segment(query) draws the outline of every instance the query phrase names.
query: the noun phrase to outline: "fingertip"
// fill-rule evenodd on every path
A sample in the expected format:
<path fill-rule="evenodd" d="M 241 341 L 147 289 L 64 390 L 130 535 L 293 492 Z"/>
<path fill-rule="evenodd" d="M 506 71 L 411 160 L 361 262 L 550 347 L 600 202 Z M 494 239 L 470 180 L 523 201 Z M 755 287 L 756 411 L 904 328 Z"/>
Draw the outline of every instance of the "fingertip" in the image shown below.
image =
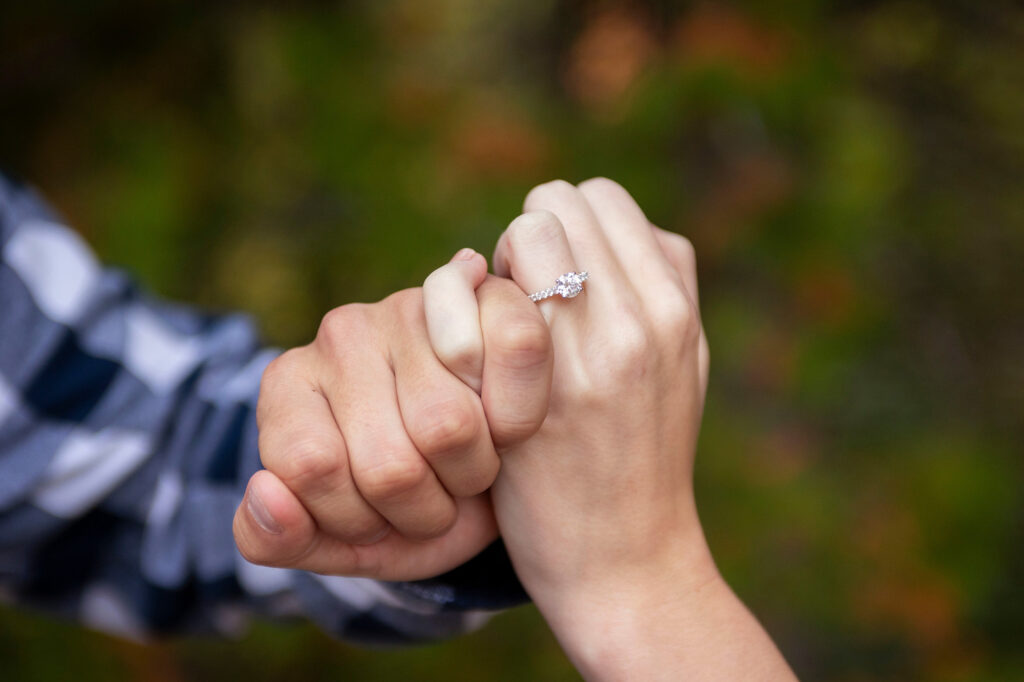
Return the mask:
<path fill-rule="evenodd" d="M 536 208 L 538 204 L 542 204 L 548 199 L 553 196 L 570 196 L 579 190 L 571 183 L 563 179 L 555 179 L 536 186 L 529 191 L 524 199 L 523 206 L 523 213 L 528 212 Z"/>
<path fill-rule="evenodd" d="M 474 252 L 471 258 L 466 262 L 470 270 L 470 284 L 475 290 L 484 280 L 488 273 L 488 266 L 487 259 L 481 254 Z"/>
<path fill-rule="evenodd" d="M 468 261 L 472 260 L 477 253 L 471 248 L 466 247 L 459 250 L 453 257 L 449 262 L 464 261 Z"/>
<path fill-rule="evenodd" d="M 262 470 L 255 473 L 250 480 L 247 495 L 252 498 L 249 502 L 255 505 L 262 505 L 263 509 L 281 531 L 301 529 L 306 526 L 314 526 L 311 516 L 296 496 L 278 476 L 268 470 Z"/>
<path fill-rule="evenodd" d="M 285 485 L 272 473 L 266 470 L 257 472 L 250 478 L 244 497 L 235 515 L 233 526 L 236 543 L 241 554 L 250 562 L 264 565 L 292 567 L 297 558 L 302 556 L 313 541 L 316 533 L 316 525 L 303 506 Z"/>
<path fill-rule="evenodd" d="M 469 260 L 453 260 L 430 274 L 423 285 L 423 307 L 429 340 L 437 359 L 453 374 L 458 377 L 475 391 L 479 391 L 483 360 L 483 343 L 480 328 L 476 291 L 488 277 L 486 258 L 470 249 Z"/>
<path fill-rule="evenodd" d="M 430 273 L 424 283 L 424 288 L 428 293 L 439 287 L 446 288 L 450 282 L 461 280 L 475 290 L 483 281 L 487 274 L 488 265 L 485 256 L 468 247 L 457 252 L 449 262 Z"/>
<path fill-rule="evenodd" d="M 245 502 L 247 513 L 254 524 L 265 532 L 274 535 L 280 535 L 284 529 L 262 498 L 257 481 L 251 479 L 245 498 Z"/>

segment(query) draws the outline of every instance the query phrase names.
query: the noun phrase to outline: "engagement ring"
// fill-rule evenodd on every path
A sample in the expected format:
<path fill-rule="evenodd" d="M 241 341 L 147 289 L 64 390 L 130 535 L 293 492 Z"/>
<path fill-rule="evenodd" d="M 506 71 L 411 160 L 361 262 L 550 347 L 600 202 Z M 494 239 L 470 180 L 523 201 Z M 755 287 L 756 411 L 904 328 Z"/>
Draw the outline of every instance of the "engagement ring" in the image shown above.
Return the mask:
<path fill-rule="evenodd" d="M 583 271 L 578 273 L 574 272 L 567 273 L 557 278 L 553 287 L 528 295 L 532 301 L 537 302 L 547 299 L 557 294 L 566 299 L 572 298 L 580 294 L 583 290 L 583 282 L 587 280 L 589 276 L 589 272 Z"/>

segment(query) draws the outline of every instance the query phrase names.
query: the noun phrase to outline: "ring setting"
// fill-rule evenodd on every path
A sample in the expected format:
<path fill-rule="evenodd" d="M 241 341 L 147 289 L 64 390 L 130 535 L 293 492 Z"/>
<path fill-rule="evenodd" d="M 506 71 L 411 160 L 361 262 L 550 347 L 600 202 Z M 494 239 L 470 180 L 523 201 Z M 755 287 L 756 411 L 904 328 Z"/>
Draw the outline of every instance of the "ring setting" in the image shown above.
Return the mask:
<path fill-rule="evenodd" d="M 573 298 L 580 294 L 583 290 L 583 283 L 589 278 L 589 274 L 586 270 L 578 273 L 574 272 L 565 273 L 556 279 L 554 286 L 529 295 L 530 299 L 535 302 L 541 301 L 559 294 L 563 298 L 568 299 Z"/>

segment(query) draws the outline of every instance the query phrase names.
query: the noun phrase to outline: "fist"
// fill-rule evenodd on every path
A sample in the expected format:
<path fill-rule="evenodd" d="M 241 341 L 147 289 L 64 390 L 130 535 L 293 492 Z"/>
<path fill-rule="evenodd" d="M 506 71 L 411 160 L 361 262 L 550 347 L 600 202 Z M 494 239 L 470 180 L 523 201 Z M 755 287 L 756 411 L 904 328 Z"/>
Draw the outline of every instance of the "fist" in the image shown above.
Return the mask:
<path fill-rule="evenodd" d="M 487 276 L 484 257 L 462 251 L 453 261 L 431 276 L 425 286 L 435 293 L 429 331 L 422 289 L 405 289 L 376 304 L 349 304 L 327 313 L 312 344 L 284 352 L 264 373 L 258 405 L 259 449 L 265 470 L 253 474 L 234 521 L 235 539 L 243 556 L 254 563 L 387 580 L 408 580 L 434 576 L 465 562 L 498 537 L 487 491 L 500 469 L 498 450 L 524 441 L 538 430 L 546 414 L 553 365 L 549 331 L 538 310 L 511 281 Z M 472 306 L 457 297 L 468 290 Z"/>

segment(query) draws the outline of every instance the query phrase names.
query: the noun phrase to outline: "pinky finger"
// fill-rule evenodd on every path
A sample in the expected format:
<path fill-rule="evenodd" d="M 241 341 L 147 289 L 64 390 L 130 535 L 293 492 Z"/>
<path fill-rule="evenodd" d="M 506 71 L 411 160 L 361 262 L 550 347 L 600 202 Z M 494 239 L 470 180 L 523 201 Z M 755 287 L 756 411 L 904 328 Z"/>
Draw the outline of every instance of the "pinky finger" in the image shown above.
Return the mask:
<path fill-rule="evenodd" d="M 699 293 L 698 288 L 695 251 L 690 241 L 684 237 L 676 233 L 664 230 L 652 224 L 651 229 L 662 251 L 673 267 L 679 274 L 682 279 L 682 283 L 694 303 L 699 305 Z"/>
<path fill-rule="evenodd" d="M 652 224 L 651 229 L 660 247 L 674 269 L 678 272 L 684 286 L 693 303 L 699 311 L 699 292 L 695 251 L 690 241 L 681 235 L 664 230 Z M 706 392 L 709 378 L 710 356 L 709 346 L 703 325 L 701 326 L 698 355 L 701 388 L 702 393 Z"/>
<path fill-rule="evenodd" d="M 476 291 L 487 275 L 486 258 L 470 249 L 462 249 L 450 262 L 431 273 L 426 279 L 423 286 L 423 302 L 429 339 L 434 352 L 443 365 L 477 393 L 481 392 L 483 365 L 483 339 L 480 325 Z"/>

